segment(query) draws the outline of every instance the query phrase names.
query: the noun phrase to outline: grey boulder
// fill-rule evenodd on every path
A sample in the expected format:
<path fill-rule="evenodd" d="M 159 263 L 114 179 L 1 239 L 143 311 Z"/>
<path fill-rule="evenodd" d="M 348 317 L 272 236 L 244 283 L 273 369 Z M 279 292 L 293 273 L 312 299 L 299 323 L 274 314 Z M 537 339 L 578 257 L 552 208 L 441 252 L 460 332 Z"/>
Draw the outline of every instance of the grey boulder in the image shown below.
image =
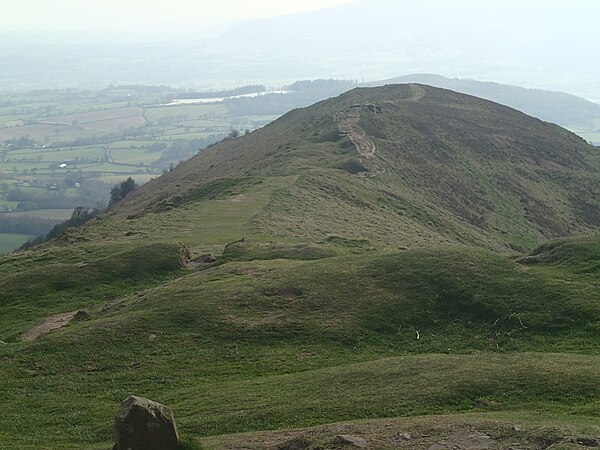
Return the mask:
<path fill-rule="evenodd" d="M 116 443 L 112 450 L 176 450 L 180 443 L 180 438 L 176 427 L 172 410 L 166 406 L 144 398 L 130 395 L 121 405 L 120 409 L 115 419 Z"/>

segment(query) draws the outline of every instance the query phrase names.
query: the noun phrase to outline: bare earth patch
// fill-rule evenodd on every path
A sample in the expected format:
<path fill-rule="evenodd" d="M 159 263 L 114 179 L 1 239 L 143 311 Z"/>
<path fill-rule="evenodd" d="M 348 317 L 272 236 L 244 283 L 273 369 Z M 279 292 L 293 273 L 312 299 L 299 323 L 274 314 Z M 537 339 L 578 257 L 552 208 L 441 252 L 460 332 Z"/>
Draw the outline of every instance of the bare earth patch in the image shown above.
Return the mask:
<path fill-rule="evenodd" d="M 516 426 L 509 421 L 491 419 L 487 416 L 477 419 L 467 416 L 425 416 L 406 418 L 366 420 L 333 424 L 293 430 L 271 431 L 215 436 L 202 439 L 202 443 L 208 448 L 220 450 L 295 450 L 344 449 L 361 448 L 339 437 L 349 436 L 364 444 L 366 449 L 381 450 L 409 449 L 414 450 L 504 450 L 583 449 L 588 442 L 596 446 L 596 439 L 588 438 L 574 438 L 572 429 L 534 424 L 530 426 Z M 590 435 L 595 436 L 598 430 L 593 430 Z"/>
<path fill-rule="evenodd" d="M 335 118 L 338 125 L 339 132 L 348 137 L 355 146 L 360 157 L 370 168 L 370 172 L 363 172 L 358 176 L 366 176 L 373 177 L 385 173 L 385 169 L 379 165 L 376 159 L 377 146 L 370 140 L 369 140 L 366 133 L 359 123 L 360 119 L 361 110 L 357 108 L 351 108 L 345 112 L 337 114 Z"/>
<path fill-rule="evenodd" d="M 229 200 L 233 203 L 240 203 L 248 201 L 248 200 L 247 196 L 243 194 L 239 194 L 239 195 L 234 196 Z"/>
<path fill-rule="evenodd" d="M 447 449 L 458 450 L 478 450 L 489 449 L 494 444 L 494 440 L 487 434 L 476 431 L 469 431 L 467 432 L 462 432 L 456 433 L 444 439 L 429 448 L 432 450 L 443 450 Z"/>
<path fill-rule="evenodd" d="M 65 326 L 74 318 L 78 311 L 71 312 L 63 313 L 49 317 L 23 334 L 22 339 L 23 341 L 30 342 L 36 339 L 41 335 Z"/>

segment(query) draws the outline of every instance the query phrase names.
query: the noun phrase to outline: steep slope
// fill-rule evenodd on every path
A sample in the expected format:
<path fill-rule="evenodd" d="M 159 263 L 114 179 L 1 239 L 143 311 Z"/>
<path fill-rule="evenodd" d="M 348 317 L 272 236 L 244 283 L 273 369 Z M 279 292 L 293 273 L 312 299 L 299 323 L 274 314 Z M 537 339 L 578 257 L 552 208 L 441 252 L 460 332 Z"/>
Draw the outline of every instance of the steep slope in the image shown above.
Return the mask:
<path fill-rule="evenodd" d="M 214 146 L 147 185 L 104 218 L 107 236 L 137 230 L 139 238 L 176 234 L 188 244 L 221 245 L 244 235 L 263 241 L 315 241 L 333 234 L 352 239 L 367 239 L 377 247 L 420 246 L 436 243 L 460 243 L 502 250 L 527 250 L 552 237 L 595 232 L 600 224 L 600 151 L 570 132 L 489 101 L 423 85 L 392 85 L 379 88 L 357 89 L 307 108 L 292 111 L 269 126 L 236 140 Z M 189 229 L 196 242 L 190 241 L 181 230 Z M 235 230 L 222 222 L 226 216 Z"/>

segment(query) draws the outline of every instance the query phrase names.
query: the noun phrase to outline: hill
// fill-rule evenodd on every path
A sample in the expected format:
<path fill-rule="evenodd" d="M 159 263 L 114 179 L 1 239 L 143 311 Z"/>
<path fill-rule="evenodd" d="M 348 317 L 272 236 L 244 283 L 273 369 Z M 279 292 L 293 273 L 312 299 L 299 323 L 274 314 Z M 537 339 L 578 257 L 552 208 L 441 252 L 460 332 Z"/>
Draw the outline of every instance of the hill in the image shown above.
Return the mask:
<path fill-rule="evenodd" d="M 335 234 L 347 239 L 366 239 L 375 247 L 421 246 L 436 243 L 461 243 L 501 250 L 514 249 L 529 250 L 549 238 L 597 231 L 600 220 L 599 187 L 600 151 L 572 133 L 509 108 L 477 98 L 422 85 L 395 85 L 372 89 L 357 89 L 309 108 L 295 110 L 262 129 L 239 139 L 217 145 L 188 160 L 174 171 L 144 186 L 125 204 L 111 212 L 104 221 L 107 227 L 124 234 L 135 229 L 146 239 L 153 234 L 179 232 L 171 228 L 175 219 L 182 228 L 204 227 L 193 238 L 205 244 L 221 245 L 245 235 L 257 241 L 315 241 Z M 234 228 L 222 224 L 224 209 L 228 215 L 239 215 Z M 202 222 L 193 217 L 210 219 Z"/>
<path fill-rule="evenodd" d="M 491 102 L 419 84 L 355 90 L 308 108 L 293 111 L 263 129 L 212 147 L 149 183 L 91 222 L 37 248 L 0 258 L 0 443 L 10 449 L 105 449 L 111 446 L 113 417 L 119 402 L 130 394 L 144 395 L 173 407 L 187 448 L 336 448 L 336 434 L 360 434 L 375 448 L 452 448 L 457 439 L 484 439 L 498 448 L 577 448 L 576 439 L 597 437 L 600 309 L 598 303 L 600 256 L 597 213 L 598 151 L 570 132 Z M 190 258 L 211 251 L 217 255 L 216 263 L 192 262 Z M 577 233 L 577 237 L 546 238 Z"/>
<path fill-rule="evenodd" d="M 600 105 L 567 93 L 535 89 L 530 89 L 504 84 L 456 78 L 449 78 L 433 74 L 412 74 L 385 80 L 367 83 L 367 86 L 381 86 L 389 84 L 421 83 L 483 98 L 517 109 L 529 115 L 566 127 L 576 128 L 579 132 L 588 133 L 594 132 L 600 128 Z"/>
<path fill-rule="evenodd" d="M 177 248 L 139 248 L 138 256 L 105 258 L 82 269 L 81 262 L 62 268 L 63 278 L 49 275 L 62 269 L 52 264 L 36 274 L 39 283 L 28 292 L 1 298 L 3 339 L 2 398 L 10 406 L 0 419 L 1 437 L 9 448 L 107 448 L 111 438 L 111 418 L 119 401 L 133 391 L 174 406 L 184 436 L 191 441 L 201 436 L 308 426 L 363 418 L 417 417 L 434 414 L 451 415 L 438 424 L 435 437 L 475 426 L 496 436 L 533 447 L 545 437 L 567 441 L 571 433 L 582 433 L 582 423 L 592 427 L 597 413 L 598 341 L 598 252 L 574 261 L 578 247 L 599 248 L 597 239 L 560 241 L 540 249 L 520 263 L 487 251 L 445 247 L 372 255 L 329 257 L 306 261 L 283 259 L 229 263 L 206 270 L 184 272 L 158 262 L 132 272 L 140 258 L 150 261 L 162 254 L 177 261 Z M 73 321 L 66 328 L 43 335 L 32 342 L 20 342 L 20 335 L 34 319 L 22 311 L 74 310 L 85 306 L 92 319 Z M 206 448 L 237 448 L 254 439 L 247 437 L 229 447 L 213 437 Z M 13 432 L 13 423 L 30 423 L 31 433 L 25 436 Z M 362 426 L 362 435 L 375 439 L 378 421 Z M 537 424 L 525 418 L 528 411 L 547 411 Z M 340 433 L 330 430 L 319 438 L 322 443 Z M 276 448 L 260 440 L 248 448 Z M 514 422 L 527 431 L 521 435 L 511 430 Z M 411 433 L 428 421 L 410 424 Z M 73 280 L 63 275 L 83 272 Z M 11 277 L 1 292 L 10 290 Z"/>

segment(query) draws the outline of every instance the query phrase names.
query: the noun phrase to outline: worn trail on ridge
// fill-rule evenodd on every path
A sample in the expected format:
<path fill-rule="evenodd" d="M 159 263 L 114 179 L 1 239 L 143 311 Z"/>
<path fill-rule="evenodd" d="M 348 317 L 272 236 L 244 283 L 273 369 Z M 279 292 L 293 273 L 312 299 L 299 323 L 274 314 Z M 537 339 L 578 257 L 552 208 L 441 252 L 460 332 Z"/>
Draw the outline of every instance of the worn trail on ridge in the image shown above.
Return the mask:
<path fill-rule="evenodd" d="M 353 108 L 346 112 L 338 114 L 336 120 L 338 123 L 338 130 L 349 138 L 356 147 L 359 154 L 365 158 L 374 158 L 376 151 L 376 145 L 367 138 L 364 129 L 359 125 L 360 115 L 360 108 Z"/>
<path fill-rule="evenodd" d="M 360 156 L 370 168 L 370 172 L 360 172 L 359 176 L 366 176 L 373 177 L 385 173 L 385 170 L 375 159 L 377 148 L 375 144 L 367 138 L 366 133 L 359 123 L 361 115 L 362 106 L 360 107 L 353 107 L 346 111 L 337 114 L 335 118 L 338 125 L 338 131 L 349 138 L 356 148 Z"/>
<path fill-rule="evenodd" d="M 370 105 L 355 105 L 344 112 L 336 113 L 335 120 L 338 125 L 338 131 L 349 138 L 356 148 L 360 156 L 370 162 L 371 169 L 370 173 L 361 173 L 360 176 L 376 176 L 385 173 L 385 169 L 375 160 L 377 149 L 375 143 L 368 139 L 365 130 L 361 127 L 359 123 L 362 113 L 365 108 L 375 115 L 382 110 L 379 105 Z M 418 102 L 426 95 L 426 90 L 421 86 L 413 84 L 410 87 L 412 92 L 412 96 L 406 99 L 407 101 Z"/>

